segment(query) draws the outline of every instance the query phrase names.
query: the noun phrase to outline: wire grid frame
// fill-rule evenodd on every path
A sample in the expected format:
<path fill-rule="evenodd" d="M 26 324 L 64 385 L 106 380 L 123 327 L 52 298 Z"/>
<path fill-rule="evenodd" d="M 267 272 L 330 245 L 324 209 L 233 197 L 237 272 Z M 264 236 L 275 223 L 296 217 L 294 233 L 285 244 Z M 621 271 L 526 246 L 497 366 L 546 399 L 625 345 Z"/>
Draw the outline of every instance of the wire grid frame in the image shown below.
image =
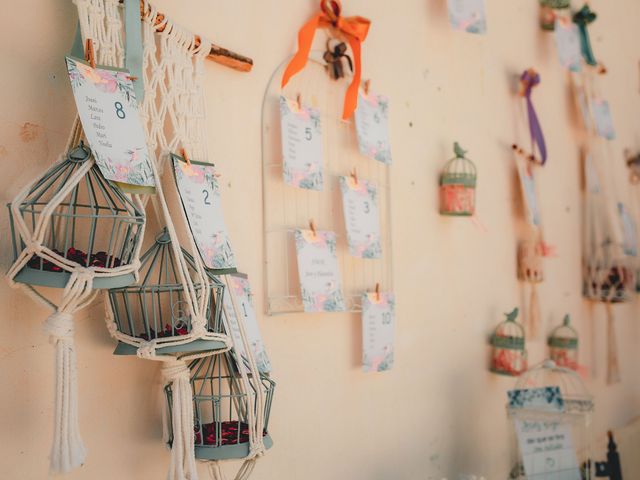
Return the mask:
<path fill-rule="evenodd" d="M 282 92 L 280 86 L 283 71 L 291 56 L 282 62 L 273 73 L 263 98 L 262 123 L 263 201 L 265 308 L 268 315 L 303 312 L 297 265 L 294 233 L 296 229 L 308 229 L 310 220 L 314 221 L 316 229 L 336 232 L 337 241 L 337 255 L 346 310 L 350 312 L 360 312 L 362 292 L 374 290 L 378 283 L 381 290 L 393 290 L 389 166 L 359 154 L 353 115 L 348 121 L 341 120 L 345 91 L 351 80 L 350 76 L 333 81 L 326 72 L 321 50 L 312 50 L 305 68 L 291 79 Z M 294 99 L 300 94 L 301 103 L 320 110 L 322 138 L 324 186 L 321 192 L 293 187 L 284 182 L 279 107 L 279 95 Z M 355 167 L 358 178 L 373 182 L 377 188 L 380 220 L 382 255 L 381 259 L 363 259 L 349 256 L 339 180 L 339 176 L 348 176 Z"/>
<path fill-rule="evenodd" d="M 256 404 L 249 398 L 256 395 L 254 384 L 249 382 L 251 389 L 248 394 L 242 391 L 240 375 L 232 351 L 193 360 L 190 364 L 191 376 L 190 382 L 193 391 L 194 413 L 194 427 L 196 458 L 214 460 L 233 458 L 241 458 L 249 454 L 248 445 L 249 440 L 248 427 L 249 415 L 248 408 Z M 275 386 L 275 382 L 264 374 L 260 374 L 260 386 L 265 392 L 263 435 L 268 436 L 268 427 Z M 172 390 L 170 384 L 165 389 L 169 411 L 172 415 Z M 271 440 L 265 438 L 265 445 L 269 448 L 272 444 Z M 173 432 L 170 431 L 169 444 L 173 438 Z M 172 422 L 168 422 L 171 429 Z"/>

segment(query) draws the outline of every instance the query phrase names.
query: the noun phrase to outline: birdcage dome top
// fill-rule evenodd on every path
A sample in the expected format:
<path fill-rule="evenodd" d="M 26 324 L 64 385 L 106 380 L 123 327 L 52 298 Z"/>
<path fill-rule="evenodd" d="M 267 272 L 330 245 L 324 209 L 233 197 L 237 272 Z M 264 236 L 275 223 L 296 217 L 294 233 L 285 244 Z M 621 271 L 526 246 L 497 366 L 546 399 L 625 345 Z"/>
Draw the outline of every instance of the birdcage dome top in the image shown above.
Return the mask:
<path fill-rule="evenodd" d="M 521 374 L 516 383 L 516 389 L 527 389 L 542 388 L 551 386 L 555 386 L 559 387 L 561 395 L 564 401 L 564 408 L 565 412 L 589 412 L 593 410 L 594 406 L 593 396 L 589 392 L 585 384 L 581 378 L 574 370 L 567 368 L 558 366 L 553 360 L 548 359 L 526 371 Z"/>
<path fill-rule="evenodd" d="M 495 347 L 517 349 L 524 349 L 525 343 L 525 332 L 523 326 L 516 321 L 519 309 L 515 308 L 512 312 L 504 314 L 507 318 L 496 327 L 491 338 L 491 344 Z"/>
<path fill-rule="evenodd" d="M 573 327 L 570 322 L 570 317 L 567 313 L 564 318 L 562 324 L 554 328 L 551 333 L 548 340 L 548 345 L 552 347 L 561 348 L 577 348 L 578 342 L 578 333 Z"/>
<path fill-rule="evenodd" d="M 477 178 L 477 171 L 473 162 L 466 157 L 466 152 L 456 141 L 453 148 L 455 156 L 446 163 L 443 169 L 440 181 L 441 185 L 462 184 L 471 187 L 475 187 Z"/>
<path fill-rule="evenodd" d="M 540 0 L 540 4 L 544 6 L 547 6 L 556 9 L 570 8 L 570 0 Z"/>

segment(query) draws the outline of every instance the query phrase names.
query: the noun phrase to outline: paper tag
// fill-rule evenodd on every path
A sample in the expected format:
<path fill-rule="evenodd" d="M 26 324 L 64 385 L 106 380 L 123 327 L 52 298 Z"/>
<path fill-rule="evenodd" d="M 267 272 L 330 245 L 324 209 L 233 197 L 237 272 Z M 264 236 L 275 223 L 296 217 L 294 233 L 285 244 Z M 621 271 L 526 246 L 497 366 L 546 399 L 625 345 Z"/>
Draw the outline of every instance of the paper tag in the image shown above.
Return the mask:
<path fill-rule="evenodd" d="M 195 162 L 188 164 L 179 157 L 172 154 L 173 169 L 176 182 L 181 201 L 186 214 L 189 226 L 202 259 L 206 267 L 212 269 L 235 269 L 236 262 L 224 221 L 221 203 L 220 191 L 216 177 L 216 173 L 213 165 Z"/>
<path fill-rule="evenodd" d="M 615 131 L 609 105 L 607 101 L 600 99 L 593 99 L 592 104 L 592 110 L 598 135 L 609 140 L 615 139 Z"/>
<path fill-rule="evenodd" d="M 326 231 L 296 230 L 295 237 L 301 293 L 305 312 L 322 312 L 345 311 L 345 305 L 341 287 L 341 283 L 336 254 L 336 236 L 334 232 Z"/>
<path fill-rule="evenodd" d="M 582 118 L 585 129 L 589 130 L 591 127 L 591 121 L 588 101 L 587 96 L 583 87 L 576 87 L 576 91 L 578 103 Z"/>
<path fill-rule="evenodd" d="M 364 293 L 362 299 L 363 362 L 363 372 L 380 372 L 389 370 L 393 367 L 394 357 L 395 315 L 395 298 L 393 294 L 382 292 Z"/>
<path fill-rule="evenodd" d="M 582 61 L 581 46 L 578 31 L 578 27 L 568 18 L 556 16 L 554 33 L 555 37 L 556 45 L 560 62 L 563 67 L 573 72 L 580 72 L 582 68 Z"/>
<path fill-rule="evenodd" d="M 487 29 L 484 0 L 448 0 L 449 15 L 450 23 L 454 30 L 458 30 L 476 34 L 485 34 Z"/>
<path fill-rule="evenodd" d="M 625 255 L 636 257 L 638 254 L 638 242 L 636 225 L 633 218 L 623 203 L 618 202 L 618 214 L 619 212 L 623 233 L 623 247 Z"/>
<path fill-rule="evenodd" d="M 379 214 L 377 204 L 377 191 L 375 185 L 363 179 L 358 179 L 357 185 L 354 178 L 350 177 L 339 177 L 340 186 L 342 193 L 343 207 L 349 250 L 349 254 L 354 257 L 374 259 L 380 258 L 382 253 Z"/>
<path fill-rule="evenodd" d="M 536 194 L 535 181 L 532 171 L 524 160 L 517 160 L 518 170 L 521 186 L 529 223 L 536 226 L 539 226 L 541 222 L 540 217 L 540 213 Z"/>
<path fill-rule="evenodd" d="M 535 418 L 535 413 L 528 414 L 526 419 L 514 417 L 514 425 L 522 458 L 525 473 L 528 479 L 577 480 L 581 479 L 576 453 L 573 445 L 570 425 L 562 421 L 560 415 L 564 410 L 564 401 L 558 386 L 549 386 L 540 388 L 513 390 L 508 392 L 510 408 L 531 410 L 540 412 L 539 419 Z M 555 413 L 559 415 L 547 415 Z"/>
<path fill-rule="evenodd" d="M 225 291 L 224 300 L 224 307 L 225 317 L 228 323 L 231 337 L 233 338 L 234 345 L 240 355 L 246 358 L 246 352 L 239 329 L 238 320 L 231 296 L 233 296 L 243 323 L 246 337 L 252 351 L 258 370 L 263 373 L 269 373 L 271 370 L 271 366 L 258 325 L 256 313 L 253 305 L 250 285 L 248 279 L 242 275 L 232 275 L 228 276 L 228 284 L 230 288 Z"/>
<path fill-rule="evenodd" d="M 300 109 L 297 102 L 281 96 L 280 101 L 281 129 L 283 161 L 283 176 L 286 183 L 295 187 L 321 191 L 323 187 L 322 140 L 320 114 L 318 110 L 303 105 Z"/>
<path fill-rule="evenodd" d="M 129 73 L 123 70 L 104 67 L 93 68 L 84 61 L 71 57 L 66 57 L 67 69 L 82 126 L 98 166 L 106 179 L 120 184 L 126 190 L 136 193 L 155 193 L 155 180 L 133 86 Z"/>
<path fill-rule="evenodd" d="M 380 95 L 372 94 L 366 95 L 363 90 L 360 90 L 357 108 L 355 112 L 355 120 L 356 130 L 360 153 L 365 156 L 384 163 L 388 165 L 392 163 L 388 126 L 388 115 L 389 103 L 387 97 Z"/>

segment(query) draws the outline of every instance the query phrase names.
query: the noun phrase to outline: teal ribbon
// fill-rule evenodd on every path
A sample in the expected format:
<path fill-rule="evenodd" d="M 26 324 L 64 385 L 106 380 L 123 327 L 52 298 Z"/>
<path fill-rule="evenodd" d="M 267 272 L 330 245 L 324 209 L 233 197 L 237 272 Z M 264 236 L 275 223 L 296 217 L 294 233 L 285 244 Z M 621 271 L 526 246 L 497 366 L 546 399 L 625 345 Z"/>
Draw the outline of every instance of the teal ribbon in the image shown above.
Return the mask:
<path fill-rule="evenodd" d="M 581 44 L 581 49 L 583 57 L 587 64 L 594 66 L 598 64 L 594 56 L 587 27 L 591 23 L 597 19 L 597 14 L 591 10 L 588 4 L 586 4 L 573 15 L 573 22 L 578 26 Z"/>
<path fill-rule="evenodd" d="M 142 30 L 139 0 L 124 0 L 125 14 L 124 18 L 125 36 L 125 67 L 136 80 L 132 81 L 137 102 L 141 104 L 144 98 L 143 61 Z M 84 58 L 84 46 L 81 35 L 80 22 L 78 21 L 76 33 L 71 50 L 71 55 L 77 58 Z"/>
<path fill-rule="evenodd" d="M 124 0 L 125 14 L 124 18 L 125 36 L 125 68 L 137 79 L 133 81 L 133 85 L 137 101 L 140 105 L 144 99 L 143 61 L 142 30 L 139 0 Z"/>

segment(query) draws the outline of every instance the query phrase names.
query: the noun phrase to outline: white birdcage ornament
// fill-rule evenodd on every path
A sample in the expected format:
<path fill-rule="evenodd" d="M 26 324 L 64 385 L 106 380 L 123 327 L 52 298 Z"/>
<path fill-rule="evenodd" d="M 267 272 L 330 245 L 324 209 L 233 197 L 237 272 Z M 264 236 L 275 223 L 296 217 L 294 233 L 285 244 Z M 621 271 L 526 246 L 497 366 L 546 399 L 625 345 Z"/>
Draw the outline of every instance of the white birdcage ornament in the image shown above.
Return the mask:
<path fill-rule="evenodd" d="M 579 375 L 572 369 L 558 366 L 553 360 L 547 360 L 520 374 L 514 389 L 509 392 L 508 414 L 514 428 L 515 444 L 515 462 L 509 478 L 519 480 L 556 478 L 582 480 L 589 480 L 593 478 L 591 468 L 592 430 L 592 416 L 594 409 L 594 400 Z M 545 449 L 543 443 L 547 441 L 561 446 L 563 450 L 556 455 Z"/>

